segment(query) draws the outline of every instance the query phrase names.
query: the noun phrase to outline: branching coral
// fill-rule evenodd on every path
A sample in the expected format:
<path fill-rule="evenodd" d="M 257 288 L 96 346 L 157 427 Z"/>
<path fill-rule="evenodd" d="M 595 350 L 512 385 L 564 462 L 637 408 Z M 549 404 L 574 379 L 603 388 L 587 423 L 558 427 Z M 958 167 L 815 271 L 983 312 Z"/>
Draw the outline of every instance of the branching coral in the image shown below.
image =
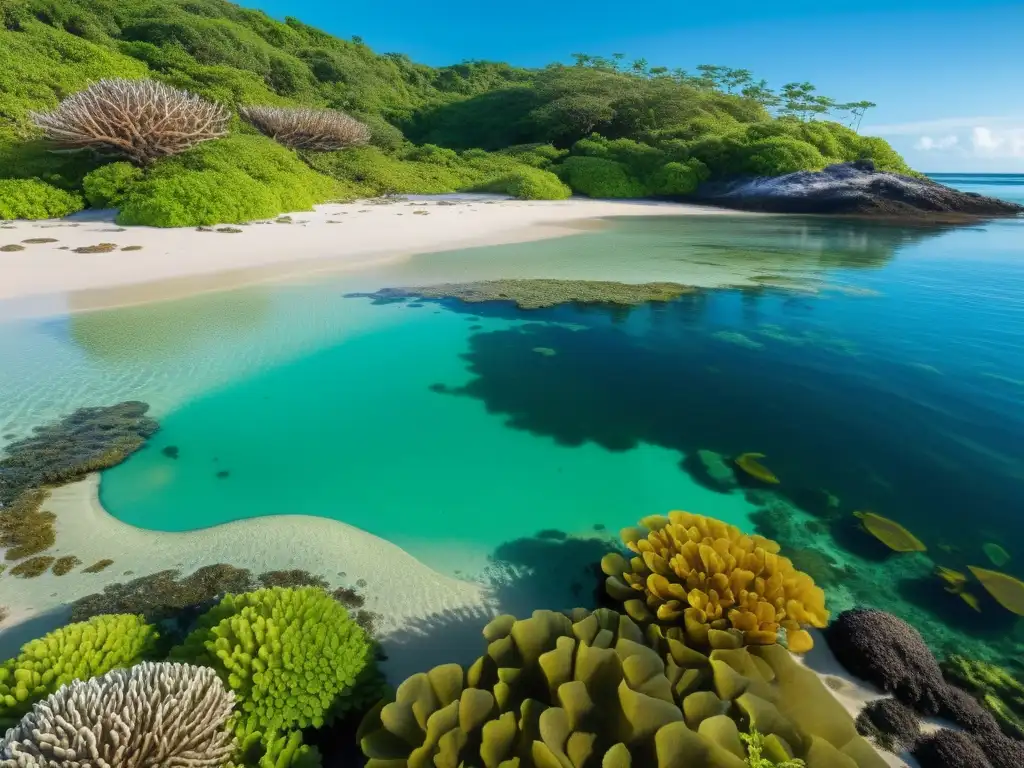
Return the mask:
<path fill-rule="evenodd" d="M 706 655 L 685 645 L 682 630 L 650 624 L 644 632 L 633 620 L 606 608 L 592 613 L 578 609 L 570 615 L 538 610 L 528 619 L 500 616 L 483 629 L 488 651 L 466 671 L 453 663 L 408 678 L 397 690 L 394 701 L 383 702 L 365 717 L 358 736 L 370 768 L 473 765 L 486 767 L 565 768 L 569 766 L 746 768 L 748 753 L 739 735 L 754 729 L 763 734 L 763 755 L 776 763 L 805 758 L 812 765 L 841 765 L 874 768 L 884 766 L 876 752 L 856 734 L 853 722 L 812 671 L 801 666 L 781 646 L 717 649 Z"/>
<path fill-rule="evenodd" d="M 243 106 L 239 111 L 241 116 L 263 134 L 290 148 L 314 151 L 334 151 L 368 143 L 371 137 L 370 130 L 365 124 L 339 111 L 328 109 L 258 106 Z"/>
<path fill-rule="evenodd" d="M 627 613 L 640 623 L 683 624 L 688 641 L 699 648 L 714 644 L 715 632 L 730 629 L 741 631 L 744 644 L 775 644 L 780 627 L 786 630 L 789 649 L 798 652 L 809 650 L 814 642 L 802 625 L 824 627 L 828 622 L 824 593 L 807 574 L 796 570 L 790 560 L 778 554 L 780 545 L 759 535 L 747 536 L 735 527 L 709 517 L 675 511 L 665 516 L 650 516 L 640 521 L 640 527 L 623 529 L 622 540 L 636 556 L 629 561 L 617 553 L 606 555 L 601 564 L 609 597 L 622 602 Z"/>
<path fill-rule="evenodd" d="M 172 658 L 213 666 L 237 695 L 249 731 L 274 731 L 320 725 L 337 714 L 373 701 L 380 693 L 381 681 L 374 662 L 374 647 L 363 630 L 349 616 L 345 609 L 321 589 L 310 587 L 298 589 L 272 588 L 227 597 L 200 618 L 197 627 L 172 654 Z"/>
<path fill-rule="evenodd" d="M 240 768 L 244 766 L 254 768 L 321 768 L 321 756 L 317 748 L 304 744 L 301 731 L 293 731 L 287 734 L 264 734 L 257 732 L 246 735 L 239 746 L 237 759 L 228 764 L 227 768 Z"/>
<path fill-rule="evenodd" d="M 0 666 L 0 725 L 9 724 L 24 715 L 34 703 L 74 680 L 91 678 L 117 668 L 130 666 L 144 659 L 153 651 L 157 638 L 156 629 L 133 614 L 96 617 L 86 622 L 70 624 L 24 645 L 19 655 Z"/>
<path fill-rule="evenodd" d="M 9 504 L 25 491 L 50 485 L 64 484 L 81 478 L 91 472 L 111 467 L 121 462 L 144 444 L 145 440 L 158 429 L 157 422 L 145 416 L 149 405 L 135 401 L 128 401 L 109 407 L 82 408 L 54 423 L 37 428 L 30 437 L 9 444 L 6 448 L 7 456 L 0 461 L 0 504 Z"/>
<path fill-rule="evenodd" d="M 92 680 L 71 682 L 36 706 L 0 743 L 0 767 L 5 768 L 142 768 L 220 768 L 233 751 L 233 738 L 227 726 L 235 699 L 212 670 L 182 664 L 144 663 L 127 670 L 114 670 Z"/>
<path fill-rule="evenodd" d="M 160 158 L 178 154 L 202 142 L 226 136 L 230 114 L 224 107 L 195 95 L 152 80 L 105 79 L 64 99 L 54 111 L 31 114 L 32 121 L 52 143 L 66 150 L 86 149 L 121 156 L 139 165 L 147 165 Z"/>

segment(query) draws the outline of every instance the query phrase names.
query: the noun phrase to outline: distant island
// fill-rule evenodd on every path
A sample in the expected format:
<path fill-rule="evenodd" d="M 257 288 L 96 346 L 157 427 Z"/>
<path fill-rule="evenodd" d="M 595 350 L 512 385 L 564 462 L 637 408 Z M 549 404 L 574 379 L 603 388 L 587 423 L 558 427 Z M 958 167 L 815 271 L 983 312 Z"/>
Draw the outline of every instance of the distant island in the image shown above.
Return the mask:
<path fill-rule="evenodd" d="M 910 181 L 918 177 L 884 139 L 859 135 L 857 128 L 871 101 L 840 103 L 818 93 L 811 83 L 789 83 L 774 91 L 746 70 L 703 64 L 694 73 L 651 66 L 644 60 L 574 54 L 575 63 L 528 69 L 480 60 L 434 69 L 398 53 L 376 54 L 357 37 L 342 40 L 289 17 L 281 23 L 260 12 L 218 0 L 7 0 L 0 9 L 0 220 L 62 217 L 87 207 L 119 209 L 118 223 L 174 227 L 240 223 L 307 209 L 318 203 L 393 195 L 474 191 L 506 194 L 521 199 L 564 199 L 573 194 L 596 198 L 653 198 L 763 208 L 765 200 L 721 193 L 724 183 L 821 170 L 844 163 Z M 824 212 L 857 213 L 935 211 L 930 201 L 941 198 L 945 211 L 998 216 L 1022 209 L 947 191 L 892 207 L 871 201 Z M 923 184 L 865 184 L 859 179 L 858 194 L 903 195 Z M 775 193 L 773 210 L 787 210 Z"/>

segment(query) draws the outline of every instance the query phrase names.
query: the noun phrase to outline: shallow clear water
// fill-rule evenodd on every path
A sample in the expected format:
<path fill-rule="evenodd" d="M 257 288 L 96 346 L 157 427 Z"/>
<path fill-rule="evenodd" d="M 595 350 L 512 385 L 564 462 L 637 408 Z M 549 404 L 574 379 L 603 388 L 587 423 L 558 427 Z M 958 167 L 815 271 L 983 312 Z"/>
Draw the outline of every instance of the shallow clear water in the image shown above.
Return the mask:
<path fill-rule="evenodd" d="M 913 620 L 937 644 L 983 643 L 994 654 L 1010 655 L 1020 639 L 1012 617 L 988 599 L 980 616 L 941 589 L 932 567 L 990 566 L 980 546 L 996 540 L 1012 554 L 1005 571 L 1024 575 L 1024 218 L 947 230 L 776 216 L 615 220 L 606 228 L 551 241 L 429 255 L 357 277 L 254 288 L 157 305 L 0 325 L 0 432 L 8 440 L 72 408 L 138 398 L 151 403 L 162 428 L 148 447 L 103 476 L 100 496 L 110 513 L 131 524 L 158 530 L 184 530 L 266 514 L 312 514 L 336 518 L 389 539 L 440 571 L 474 574 L 493 556 L 543 568 L 529 543 L 616 530 L 642 516 L 681 507 L 777 537 L 826 583 L 832 605 L 879 604 Z M 668 305 L 615 311 L 567 307 L 527 312 L 502 304 L 467 305 L 452 301 L 384 302 L 353 294 L 396 285 L 517 276 L 727 283 L 743 288 L 705 290 Z M 702 449 L 728 456 L 756 450 L 783 482 L 778 489 L 718 489 L 697 456 Z M 927 555 L 892 557 L 856 527 L 852 513 L 865 508 L 896 519 L 927 543 Z M 838 498 L 838 508 L 822 511 L 824 490 Z"/>

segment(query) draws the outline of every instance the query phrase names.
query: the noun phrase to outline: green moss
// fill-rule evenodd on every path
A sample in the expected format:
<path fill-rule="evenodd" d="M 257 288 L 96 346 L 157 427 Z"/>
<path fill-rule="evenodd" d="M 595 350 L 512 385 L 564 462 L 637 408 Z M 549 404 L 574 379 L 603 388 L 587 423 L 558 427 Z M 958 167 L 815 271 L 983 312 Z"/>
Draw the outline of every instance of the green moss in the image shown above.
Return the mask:
<path fill-rule="evenodd" d="M 350 618 L 344 608 L 319 588 L 309 587 L 294 589 L 271 588 L 238 595 L 229 595 L 199 619 L 197 627 L 172 654 L 172 658 L 212 666 L 234 691 L 251 730 L 274 731 L 312 726 L 319 727 L 339 714 L 369 704 L 380 695 L 382 682 L 374 663 L 374 647 L 364 631 Z"/>
<path fill-rule="evenodd" d="M 941 665 L 943 673 L 947 680 L 975 695 L 995 717 L 1007 735 L 1017 739 L 1024 739 L 1024 684 L 1004 668 L 985 662 L 968 658 L 958 654 L 953 654 Z"/>
<path fill-rule="evenodd" d="M 80 210 L 84 207 L 84 201 L 78 196 L 36 179 L 0 179 L 0 220 L 60 218 Z"/>
<path fill-rule="evenodd" d="M 598 157 L 586 156 L 573 156 L 566 159 L 559 167 L 560 175 L 574 191 L 593 198 L 613 199 L 620 198 L 636 198 L 643 197 L 646 191 L 642 183 L 630 174 L 626 166 L 616 161 Z"/>
<path fill-rule="evenodd" d="M 455 298 L 468 303 L 495 301 L 513 301 L 520 309 L 539 309 L 568 303 L 634 305 L 650 302 L 670 301 L 696 290 L 692 287 L 674 283 L 627 284 L 615 282 L 548 279 L 511 279 L 465 283 L 450 283 L 420 287 L 385 289 L 372 295 L 379 298 Z"/>
<path fill-rule="evenodd" d="M 331 179 L 313 171 L 303 163 L 296 153 L 263 136 L 240 135 L 199 145 L 180 156 L 161 161 L 139 181 L 130 185 L 120 198 L 119 223 L 167 227 L 177 227 L 247 222 L 252 220 L 271 218 L 285 211 L 310 210 L 314 205 L 344 195 L 344 190 Z"/>
<path fill-rule="evenodd" d="M 24 645 L 19 655 L 0 666 L 0 725 L 7 727 L 17 721 L 38 701 L 75 679 L 88 679 L 118 668 L 129 667 L 150 657 L 154 651 L 158 635 L 154 628 L 139 617 L 130 615 L 100 616 L 87 622 L 70 624 Z"/>
<path fill-rule="evenodd" d="M 121 162 L 108 163 L 86 175 L 83 180 L 83 187 L 85 196 L 91 207 L 98 208 L 119 207 L 122 197 L 132 185 L 142 177 L 142 171 L 128 162 Z"/>
<path fill-rule="evenodd" d="M 6 560 L 20 560 L 43 552 L 54 545 L 56 536 L 54 527 L 55 515 L 42 510 L 42 505 L 49 494 L 44 490 L 35 488 L 24 490 L 0 511 L 0 546 L 6 550 L 5 556 Z"/>
<path fill-rule="evenodd" d="M 11 575 L 23 578 L 34 578 L 40 576 L 48 570 L 55 561 L 55 558 L 48 556 L 36 556 L 20 562 L 11 568 Z"/>
<path fill-rule="evenodd" d="M 82 561 L 76 556 L 71 555 L 60 557 L 54 562 L 52 570 L 55 576 L 62 576 L 67 574 L 80 565 Z"/>
<path fill-rule="evenodd" d="M 8 504 L 26 490 L 72 482 L 92 472 L 115 466 L 141 447 L 147 438 L 158 429 L 157 422 L 145 416 L 149 405 L 136 401 L 129 401 L 108 407 L 82 408 L 54 423 L 38 427 L 30 437 L 11 443 L 6 447 L 6 456 L 0 460 L 0 503 Z"/>

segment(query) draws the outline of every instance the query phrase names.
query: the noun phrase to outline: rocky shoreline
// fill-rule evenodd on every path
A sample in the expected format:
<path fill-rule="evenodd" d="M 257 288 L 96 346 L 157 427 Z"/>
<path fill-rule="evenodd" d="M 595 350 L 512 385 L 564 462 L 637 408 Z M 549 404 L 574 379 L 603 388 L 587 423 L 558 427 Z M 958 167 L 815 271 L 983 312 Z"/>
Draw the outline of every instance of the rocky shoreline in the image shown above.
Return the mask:
<path fill-rule="evenodd" d="M 1024 205 L 956 190 L 929 179 L 878 171 L 870 160 L 828 166 L 821 171 L 802 171 L 771 178 L 747 178 L 703 184 L 690 199 L 695 202 L 739 210 L 775 213 L 869 216 L 873 218 L 924 219 L 931 221 L 967 221 L 983 218 L 1007 217 L 1024 214 Z"/>

